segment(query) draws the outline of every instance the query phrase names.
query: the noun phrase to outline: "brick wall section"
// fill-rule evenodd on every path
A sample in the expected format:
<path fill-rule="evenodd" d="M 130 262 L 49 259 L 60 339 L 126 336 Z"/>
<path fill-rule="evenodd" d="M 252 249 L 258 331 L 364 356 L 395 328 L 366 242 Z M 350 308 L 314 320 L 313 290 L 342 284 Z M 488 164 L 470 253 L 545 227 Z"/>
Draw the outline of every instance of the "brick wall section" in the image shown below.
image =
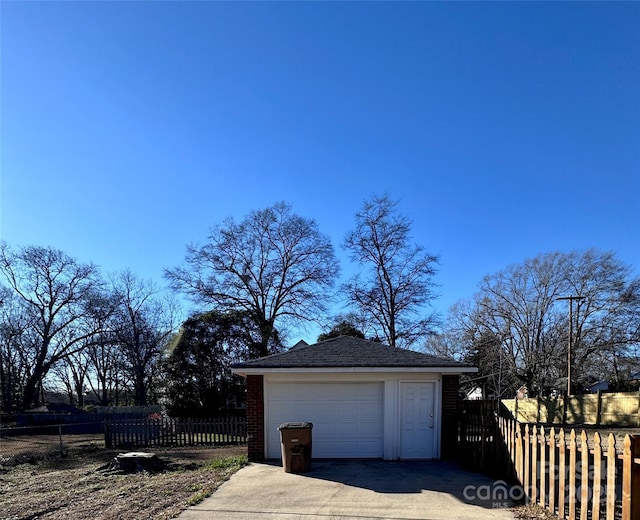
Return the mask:
<path fill-rule="evenodd" d="M 459 392 L 459 375 L 450 375 L 442 374 L 442 423 L 441 446 L 441 459 L 452 459 L 456 457 L 457 439 L 457 404 Z"/>
<path fill-rule="evenodd" d="M 247 424 L 248 446 L 248 457 L 251 462 L 259 462 L 263 461 L 265 457 L 264 440 L 264 384 L 262 375 L 247 375 Z"/>

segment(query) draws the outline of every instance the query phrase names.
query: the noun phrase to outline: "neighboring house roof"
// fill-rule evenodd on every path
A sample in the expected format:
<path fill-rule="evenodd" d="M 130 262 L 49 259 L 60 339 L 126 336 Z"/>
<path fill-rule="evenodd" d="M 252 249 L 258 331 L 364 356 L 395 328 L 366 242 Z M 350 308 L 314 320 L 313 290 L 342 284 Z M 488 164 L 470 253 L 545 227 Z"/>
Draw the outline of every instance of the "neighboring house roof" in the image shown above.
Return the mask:
<path fill-rule="evenodd" d="M 294 349 L 303 347 L 308 346 L 308 343 L 301 339 L 301 340 L 291 347 L 290 348 L 290 349 Z"/>
<path fill-rule="evenodd" d="M 609 383 L 606 381 L 598 381 L 590 386 L 588 390 L 592 393 L 596 393 L 599 390 L 608 390 L 609 388 Z"/>
<path fill-rule="evenodd" d="M 425 369 L 421 371 L 446 372 L 476 372 L 476 368 L 457 361 L 400 348 L 393 348 L 383 344 L 349 336 L 341 336 L 311 345 L 296 344 L 295 348 L 276 354 L 232 365 L 233 371 L 240 374 L 259 373 L 270 371 L 289 371 L 307 369 L 311 370 L 334 369 L 398 369 L 402 368 Z"/>

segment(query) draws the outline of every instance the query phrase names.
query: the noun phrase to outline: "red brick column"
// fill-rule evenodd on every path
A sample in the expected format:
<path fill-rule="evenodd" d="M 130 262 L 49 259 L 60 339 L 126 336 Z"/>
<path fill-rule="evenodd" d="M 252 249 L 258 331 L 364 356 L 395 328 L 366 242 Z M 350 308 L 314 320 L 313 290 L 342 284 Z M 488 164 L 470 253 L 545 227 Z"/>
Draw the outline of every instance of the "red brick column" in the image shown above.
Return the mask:
<path fill-rule="evenodd" d="M 442 408 L 441 455 L 441 459 L 453 459 L 456 455 L 458 429 L 457 412 L 457 404 L 459 392 L 459 375 L 450 375 L 442 374 Z"/>
<path fill-rule="evenodd" d="M 261 462 L 265 459 L 264 438 L 264 384 L 262 375 L 247 375 L 247 425 L 248 447 L 248 459 L 253 462 Z"/>

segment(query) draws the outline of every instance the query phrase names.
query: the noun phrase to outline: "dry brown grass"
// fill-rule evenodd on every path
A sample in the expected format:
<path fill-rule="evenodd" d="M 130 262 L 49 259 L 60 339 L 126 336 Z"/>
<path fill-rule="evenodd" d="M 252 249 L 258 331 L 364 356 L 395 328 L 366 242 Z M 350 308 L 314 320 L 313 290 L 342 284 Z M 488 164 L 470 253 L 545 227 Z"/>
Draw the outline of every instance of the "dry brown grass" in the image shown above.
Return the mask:
<path fill-rule="evenodd" d="M 531 504 L 527 505 L 519 506 L 513 509 L 514 517 L 519 520 L 558 520 L 558 516 L 535 504 Z"/>
<path fill-rule="evenodd" d="M 93 444 L 69 448 L 64 457 L 54 451 L 45 456 L 12 466 L 0 466 L 0 520 L 68 519 L 119 519 L 138 520 L 173 518 L 183 510 L 208 496 L 246 461 L 246 447 L 214 448 L 210 447 L 170 448 L 147 450 L 156 453 L 168 466 L 166 471 L 159 473 L 116 474 L 96 471 L 123 450 L 106 450 Z"/>

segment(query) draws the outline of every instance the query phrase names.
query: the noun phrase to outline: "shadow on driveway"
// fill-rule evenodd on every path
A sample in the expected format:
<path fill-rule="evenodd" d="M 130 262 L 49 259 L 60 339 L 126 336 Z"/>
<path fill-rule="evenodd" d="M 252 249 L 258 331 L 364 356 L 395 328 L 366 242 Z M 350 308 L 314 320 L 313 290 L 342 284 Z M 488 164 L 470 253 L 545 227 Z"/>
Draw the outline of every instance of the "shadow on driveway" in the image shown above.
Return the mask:
<path fill-rule="evenodd" d="M 302 475 L 308 478 L 322 479 L 369 490 L 379 493 L 388 493 L 411 494 L 429 491 L 448 494 L 463 502 L 493 509 L 496 502 L 504 502 L 509 499 L 497 500 L 503 496 L 499 493 L 500 482 L 476 473 L 461 470 L 456 463 L 441 461 L 384 461 L 368 459 L 360 460 L 327 460 L 313 461 L 312 470 Z M 496 500 L 483 499 L 491 487 L 496 492 L 488 497 Z M 282 468 L 278 460 L 273 466 Z"/>
<path fill-rule="evenodd" d="M 240 470 L 208 499 L 182 513 L 179 517 L 184 520 L 223 518 L 231 520 L 250 519 L 289 520 L 367 519 L 422 519 L 499 520 L 514 519 L 509 507 L 513 506 L 508 498 L 509 488 L 482 475 L 463 471 L 454 463 L 438 461 L 392 461 L 368 460 L 314 460 L 310 472 L 302 474 L 286 474 L 278 463 L 252 464 Z"/>

